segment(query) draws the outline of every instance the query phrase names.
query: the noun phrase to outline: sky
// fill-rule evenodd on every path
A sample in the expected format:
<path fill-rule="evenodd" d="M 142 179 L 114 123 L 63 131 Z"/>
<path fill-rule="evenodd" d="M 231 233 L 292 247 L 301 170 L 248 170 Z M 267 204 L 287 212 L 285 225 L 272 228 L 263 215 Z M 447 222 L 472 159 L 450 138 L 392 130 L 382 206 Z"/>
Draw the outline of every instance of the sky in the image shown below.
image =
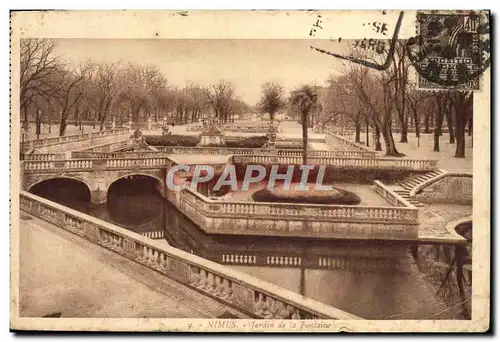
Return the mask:
<path fill-rule="evenodd" d="M 325 41 L 318 41 L 301 39 L 289 40 L 247 39 L 155 39 L 151 40 L 113 39 L 57 39 L 57 54 L 72 64 L 78 65 L 79 61 L 92 60 L 98 62 L 126 61 L 155 65 L 167 76 L 168 84 L 182 88 L 188 80 L 204 86 L 216 83 L 221 80 L 230 81 L 235 87 L 237 97 L 251 105 L 259 101 L 261 85 L 269 81 L 280 82 L 288 91 L 306 83 L 322 85 L 331 74 L 341 74 L 343 64 L 338 60 L 310 49 L 310 45 L 325 46 Z M 332 49 L 339 53 L 346 49 L 342 44 L 338 44 Z"/>

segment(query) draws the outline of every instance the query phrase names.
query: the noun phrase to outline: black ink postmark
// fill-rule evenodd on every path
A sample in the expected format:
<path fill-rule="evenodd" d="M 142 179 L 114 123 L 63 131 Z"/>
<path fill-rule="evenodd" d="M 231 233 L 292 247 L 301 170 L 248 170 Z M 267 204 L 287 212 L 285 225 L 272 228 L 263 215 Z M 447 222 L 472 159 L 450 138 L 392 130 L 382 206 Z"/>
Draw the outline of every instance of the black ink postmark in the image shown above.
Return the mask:
<path fill-rule="evenodd" d="M 386 50 L 386 41 L 378 39 L 364 39 L 355 41 L 355 47 L 366 50 L 372 50 L 380 54 L 387 51 L 387 56 L 383 64 L 351 56 L 342 55 L 323 49 L 311 45 L 310 48 L 318 52 L 334 57 L 345 60 L 379 70 L 386 70 L 391 64 L 394 53 L 396 41 L 397 41 L 404 14 L 401 10 L 397 20 L 392 38 L 389 43 L 389 48 Z M 375 31 L 383 35 L 387 35 L 388 28 L 386 23 L 378 22 L 377 21 L 364 24 L 362 26 L 369 25 L 373 26 Z M 318 16 L 318 20 L 313 26 L 310 31 L 310 36 L 315 36 L 316 30 L 318 28 L 323 29 L 317 25 L 322 23 L 321 16 Z M 385 11 L 383 13 L 385 16 Z M 339 38 L 340 43 L 341 38 Z"/>
<path fill-rule="evenodd" d="M 479 89 L 479 77 L 490 65 L 489 16 L 488 12 L 463 11 L 450 13 L 428 12 L 417 12 L 417 36 L 409 39 L 406 45 L 408 56 L 418 74 L 418 83 L 420 88 L 431 89 L 442 89 L 475 90 Z"/>

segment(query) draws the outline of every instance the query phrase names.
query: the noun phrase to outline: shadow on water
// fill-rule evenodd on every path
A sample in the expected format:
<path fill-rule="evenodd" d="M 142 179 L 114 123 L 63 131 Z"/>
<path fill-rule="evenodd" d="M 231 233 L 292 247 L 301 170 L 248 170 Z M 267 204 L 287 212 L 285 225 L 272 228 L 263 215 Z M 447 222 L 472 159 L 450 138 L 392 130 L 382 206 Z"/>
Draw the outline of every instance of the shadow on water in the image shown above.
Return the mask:
<path fill-rule="evenodd" d="M 224 264 L 264 280 L 365 318 L 380 319 L 391 317 L 403 319 L 417 319 L 433 315 L 443 310 L 443 305 L 434 292 L 423 280 L 409 251 L 409 245 L 393 242 L 303 239 L 296 238 L 207 235 L 187 217 L 180 212 L 157 192 L 157 180 L 147 177 L 122 178 L 109 187 L 107 203 L 99 205 L 91 204 L 89 190 L 85 184 L 67 179 L 60 179 L 43 182 L 32 188 L 31 192 L 80 211 L 139 233 L 160 231 L 170 245 L 213 261 Z M 455 318 L 448 312 L 434 317 L 434 319 Z"/>

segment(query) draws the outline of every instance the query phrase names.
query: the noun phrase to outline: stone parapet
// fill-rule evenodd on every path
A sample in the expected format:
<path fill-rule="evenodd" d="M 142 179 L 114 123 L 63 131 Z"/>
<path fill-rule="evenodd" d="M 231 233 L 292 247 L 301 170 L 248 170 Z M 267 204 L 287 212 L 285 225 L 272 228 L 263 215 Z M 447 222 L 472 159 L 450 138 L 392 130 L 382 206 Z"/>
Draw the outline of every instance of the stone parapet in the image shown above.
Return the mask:
<path fill-rule="evenodd" d="M 416 240 L 418 236 L 418 209 L 411 207 L 382 207 L 335 205 L 241 202 L 209 199 L 197 192 L 186 188 L 179 192 L 167 191 L 167 197 L 182 212 L 208 234 L 218 234 L 301 237 L 331 239 L 359 239 L 404 240 Z"/>
<path fill-rule="evenodd" d="M 231 306 L 256 318 L 277 319 L 334 319 L 353 320 L 362 318 L 311 299 L 237 271 L 229 267 L 221 265 L 155 241 L 127 230 L 26 192 L 20 192 L 20 209 L 52 223 L 59 228 L 64 229 L 138 263 L 148 267 L 182 284 L 198 290 L 204 295 L 214 298 L 227 305 Z"/>
<path fill-rule="evenodd" d="M 422 183 L 417 186 L 410 191 L 410 198 L 415 199 L 423 203 L 443 203 L 472 205 L 473 195 L 473 177 L 471 173 L 451 172 L 445 172 Z"/>

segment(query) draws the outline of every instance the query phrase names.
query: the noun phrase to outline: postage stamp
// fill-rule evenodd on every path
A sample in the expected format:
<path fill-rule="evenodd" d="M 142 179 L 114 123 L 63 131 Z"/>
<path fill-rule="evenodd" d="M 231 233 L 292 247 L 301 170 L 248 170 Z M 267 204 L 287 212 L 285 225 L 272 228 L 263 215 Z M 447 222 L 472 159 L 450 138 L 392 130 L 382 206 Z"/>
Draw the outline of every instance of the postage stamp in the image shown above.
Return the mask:
<path fill-rule="evenodd" d="M 461 13 L 453 12 L 436 12 L 417 12 L 417 36 L 410 43 L 408 47 L 409 55 L 415 68 L 419 74 L 418 81 L 419 87 L 430 89 L 442 88 L 447 89 L 478 90 L 480 86 L 480 75 L 490 66 L 489 39 L 489 13 L 485 12 L 465 11 Z"/>
<path fill-rule="evenodd" d="M 12 11 L 11 16 L 11 330 L 181 332 L 486 332 L 490 326 L 490 123 L 489 12 L 460 11 Z"/>

